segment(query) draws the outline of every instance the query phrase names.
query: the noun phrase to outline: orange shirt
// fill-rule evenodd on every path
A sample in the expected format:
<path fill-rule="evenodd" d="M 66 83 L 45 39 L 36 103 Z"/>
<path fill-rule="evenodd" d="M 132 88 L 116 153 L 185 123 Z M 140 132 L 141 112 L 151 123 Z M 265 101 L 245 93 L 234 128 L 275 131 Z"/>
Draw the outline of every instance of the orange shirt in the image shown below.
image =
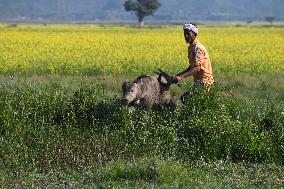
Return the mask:
<path fill-rule="evenodd" d="M 195 83 L 198 80 L 203 82 L 205 86 L 209 86 L 213 84 L 214 82 L 212 71 L 211 61 L 210 60 L 209 55 L 205 47 L 196 39 L 195 40 L 193 43 L 193 44 L 188 47 L 188 55 L 189 63 L 191 68 L 196 66 L 200 66 L 200 71 L 193 75 Z"/>

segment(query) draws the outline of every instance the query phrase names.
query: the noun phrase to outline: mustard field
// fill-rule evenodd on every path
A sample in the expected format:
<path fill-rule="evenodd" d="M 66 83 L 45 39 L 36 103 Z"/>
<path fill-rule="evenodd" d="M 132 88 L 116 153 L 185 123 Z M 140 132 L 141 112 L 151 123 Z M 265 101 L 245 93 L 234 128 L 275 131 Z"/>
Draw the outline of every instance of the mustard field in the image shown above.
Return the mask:
<path fill-rule="evenodd" d="M 187 66 L 187 45 L 183 38 L 182 28 L 177 26 L 139 29 L 130 27 L 98 26 L 47 25 L 29 26 L 30 25 L 11 27 L 4 25 L 0 25 L 0 74 L 51 74 L 86 75 L 129 75 L 146 74 L 151 73 L 159 67 L 171 73 L 176 73 Z M 198 37 L 199 41 L 205 45 L 211 57 L 215 74 L 231 73 L 254 74 L 279 74 L 284 73 L 284 28 L 269 28 L 229 27 L 212 27 L 200 26 L 200 33 Z"/>

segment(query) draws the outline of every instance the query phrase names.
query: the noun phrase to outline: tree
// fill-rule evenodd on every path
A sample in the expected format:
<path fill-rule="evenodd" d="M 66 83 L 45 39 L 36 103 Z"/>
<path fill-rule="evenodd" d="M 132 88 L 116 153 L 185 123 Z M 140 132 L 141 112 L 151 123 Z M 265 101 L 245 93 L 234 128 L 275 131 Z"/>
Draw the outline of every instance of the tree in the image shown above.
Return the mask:
<path fill-rule="evenodd" d="M 254 21 L 252 20 L 247 20 L 247 23 L 248 25 L 252 23 Z"/>
<path fill-rule="evenodd" d="M 146 16 L 153 15 L 156 10 L 161 6 L 161 3 L 158 1 L 160 0 L 128 0 L 124 3 L 124 7 L 126 11 L 134 11 L 138 18 L 139 25 L 141 28 L 144 24 L 144 17 Z"/>
<path fill-rule="evenodd" d="M 265 20 L 269 22 L 270 22 L 271 26 L 273 22 L 275 18 L 276 17 L 271 16 L 267 17 L 265 17 Z"/>

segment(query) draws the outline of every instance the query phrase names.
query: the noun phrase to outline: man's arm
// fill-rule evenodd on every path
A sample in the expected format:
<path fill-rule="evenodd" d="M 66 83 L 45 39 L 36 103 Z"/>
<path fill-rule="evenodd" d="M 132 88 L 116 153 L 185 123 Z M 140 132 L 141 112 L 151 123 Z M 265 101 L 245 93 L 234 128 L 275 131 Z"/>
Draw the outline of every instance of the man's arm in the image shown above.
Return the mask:
<path fill-rule="evenodd" d="M 198 72 L 200 71 L 200 66 L 196 66 L 192 68 L 190 67 L 187 68 L 187 69 L 180 73 L 176 75 L 174 79 L 178 81 L 178 82 L 181 81 L 181 80 L 193 75 Z"/>
<path fill-rule="evenodd" d="M 180 73 L 179 73 L 175 76 L 179 76 L 187 72 L 191 69 L 190 65 L 189 67 Z"/>

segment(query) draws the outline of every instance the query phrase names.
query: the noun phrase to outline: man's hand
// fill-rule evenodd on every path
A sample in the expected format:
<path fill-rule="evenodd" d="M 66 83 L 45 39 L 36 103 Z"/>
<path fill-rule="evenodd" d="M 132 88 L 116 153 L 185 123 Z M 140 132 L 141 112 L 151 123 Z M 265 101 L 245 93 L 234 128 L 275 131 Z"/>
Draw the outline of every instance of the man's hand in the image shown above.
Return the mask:
<path fill-rule="evenodd" d="M 176 84 L 180 82 L 182 79 L 180 76 L 175 76 L 174 78 L 173 76 L 172 83 Z"/>

